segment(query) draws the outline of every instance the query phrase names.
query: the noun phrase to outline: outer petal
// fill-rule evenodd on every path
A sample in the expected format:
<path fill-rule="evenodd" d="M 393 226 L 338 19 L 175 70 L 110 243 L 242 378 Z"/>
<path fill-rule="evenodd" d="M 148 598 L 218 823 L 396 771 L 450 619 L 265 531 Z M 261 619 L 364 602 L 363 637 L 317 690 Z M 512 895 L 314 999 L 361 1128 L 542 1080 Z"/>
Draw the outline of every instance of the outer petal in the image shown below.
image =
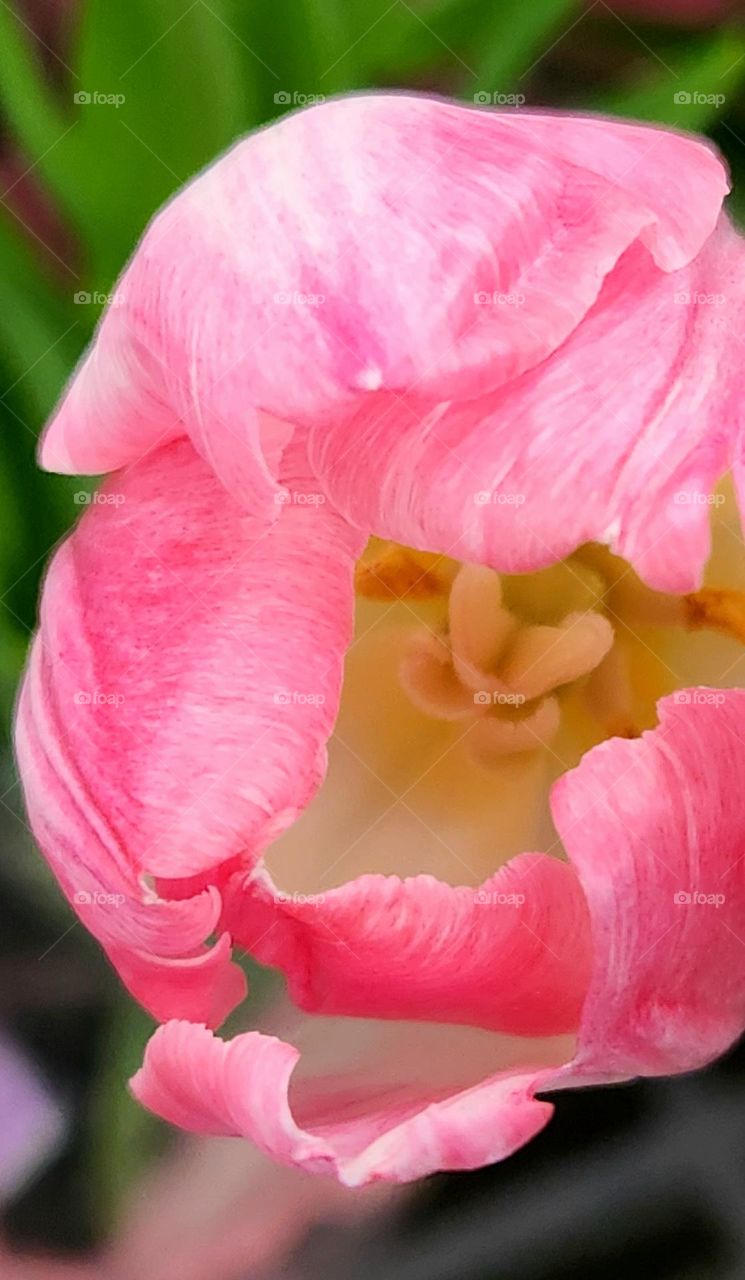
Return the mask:
<path fill-rule="evenodd" d="M 300 1087 L 295 1091 L 295 1109 L 304 1124 L 295 1119 L 288 1098 L 291 1076 L 299 1056 L 297 1050 L 282 1041 L 255 1032 L 242 1034 L 226 1044 L 199 1025 L 173 1022 L 159 1029 L 149 1044 L 143 1066 L 130 1084 L 140 1102 L 167 1120 L 198 1133 L 227 1134 L 247 1137 L 276 1159 L 322 1173 L 333 1173 L 351 1187 L 382 1179 L 403 1183 L 441 1169 L 471 1169 L 504 1158 L 538 1132 L 549 1119 L 553 1107 L 529 1096 L 537 1072 L 498 1074 L 481 1084 L 446 1096 L 427 1097 L 412 1087 L 378 1099 L 360 1116 L 341 1102 L 334 1117 Z"/>
<path fill-rule="evenodd" d="M 382 394 L 353 427 L 316 433 L 311 456 L 322 485 L 342 507 L 381 535 L 511 572 L 525 572 L 558 560 L 587 540 L 606 541 L 633 564 L 652 586 L 677 593 L 696 588 L 709 550 L 709 493 L 736 456 L 742 409 L 740 331 L 745 313 L 745 243 L 725 219 L 692 265 L 668 276 L 657 271 L 640 245 L 629 250 L 607 281 L 595 307 L 556 354 L 496 393 L 478 400 L 437 406 L 410 399 L 408 423 L 402 424 L 402 406 Z"/>
<path fill-rule="evenodd" d="M 570 1083 L 692 1070 L 720 1055 L 742 1032 L 745 1027 L 745 796 L 741 781 L 745 764 L 745 691 L 700 689 L 683 691 L 660 703 L 660 726 L 637 742 L 614 739 L 590 751 L 578 768 L 558 781 L 553 790 L 554 819 L 581 879 L 591 913 L 595 955 L 592 982 L 584 1010 L 577 1059 L 566 1075 Z"/>
<path fill-rule="evenodd" d="M 337 1098 L 336 1110 L 319 1111 L 311 1089 L 296 1088 L 293 1116 L 286 1089 L 298 1055 L 289 1045 L 251 1032 L 225 1045 L 202 1028 L 172 1022 L 155 1034 L 133 1086 L 137 1098 L 165 1118 L 196 1131 L 245 1135 L 278 1158 L 337 1176 L 351 1184 L 378 1178 L 404 1181 L 438 1169 L 469 1168 L 504 1157 L 535 1134 L 549 1118 L 551 1107 L 535 1098 L 536 1092 L 589 1083 L 689 1070 L 710 1061 L 732 1043 L 745 1026 L 745 896 L 741 889 L 745 824 L 745 795 L 739 781 L 745 761 L 745 739 L 741 736 L 745 691 L 688 690 L 660 703 L 661 725 L 638 741 L 613 740 L 589 752 L 580 766 L 554 785 L 554 809 L 557 825 L 580 876 L 592 919 L 594 962 L 575 1059 L 565 1067 L 505 1072 L 470 1088 L 432 1097 L 427 1105 L 405 1090 L 397 1096 Z"/>
<path fill-rule="evenodd" d="M 415 386 L 437 399 L 485 392 L 539 362 L 565 339 L 593 303 L 605 277 L 626 247 L 640 237 L 664 270 L 690 261 L 715 226 L 727 180 L 714 152 L 695 140 L 619 122 L 485 112 L 422 97 L 387 95 L 344 98 L 296 115 L 243 141 L 185 190 L 152 224 L 117 290 L 96 341 L 49 430 L 42 450 L 43 465 L 56 470 L 102 472 L 128 463 L 183 428 L 230 488 L 254 507 L 271 494 L 278 454 L 288 437 L 287 422 L 325 426 L 332 417 L 346 419 L 380 387 L 400 394 Z M 499 298 L 496 305 L 480 305 L 482 293 Z"/>
<path fill-rule="evenodd" d="M 224 921 L 237 941 L 263 963 L 276 966 L 287 975 L 290 993 L 296 1004 L 309 1012 L 470 1024 L 517 1035 L 546 1036 L 576 1029 L 589 978 L 590 942 L 585 901 L 572 870 L 560 861 L 542 854 L 525 854 L 506 865 L 479 889 L 453 888 L 426 874 L 402 881 L 395 877 L 366 875 L 339 889 L 315 896 L 281 894 L 265 873 L 246 883 L 237 875 L 226 895 Z"/>
<path fill-rule="evenodd" d="M 19 705 L 18 754 L 29 813 L 39 842 L 84 922 L 106 947 L 128 985 L 158 1017 L 180 1015 L 218 1022 L 241 995 L 243 978 L 229 967 L 226 943 L 205 954 L 202 944 L 221 914 L 218 884 L 235 857 L 250 859 L 305 806 L 325 771 L 325 745 L 336 711 L 342 658 L 352 622 L 352 568 L 361 540 L 287 468 L 295 493 L 268 534 L 232 501 L 186 441 L 173 444 L 109 483 L 52 562 L 44 591 L 41 623 Z M 161 901 L 143 877 L 194 876 L 208 872 L 183 901 Z"/>

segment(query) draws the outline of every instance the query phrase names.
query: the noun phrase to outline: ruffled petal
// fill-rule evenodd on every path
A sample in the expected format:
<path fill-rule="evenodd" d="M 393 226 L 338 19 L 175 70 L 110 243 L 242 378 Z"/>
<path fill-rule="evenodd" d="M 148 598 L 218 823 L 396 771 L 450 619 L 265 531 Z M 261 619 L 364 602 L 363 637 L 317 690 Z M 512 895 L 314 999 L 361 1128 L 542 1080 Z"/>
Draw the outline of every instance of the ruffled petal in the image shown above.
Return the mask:
<path fill-rule="evenodd" d="M 143 1067 L 132 1083 L 136 1097 L 158 1114 L 191 1130 L 245 1135 L 278 1158 L 321 1172 L 332 1172 L 351 1185 L 378 1178 L 402 1181 L 440 1169 L 468 1168 L 500 1159 L 528 1140 L 545 1124 L 552 1110 L 534 1094 L 572 1086 L 689 1070 L 707 1063 L 730 1046 L 745 1026 L 745 895 L 737 889 L 743 874 L 745 795 L 738 782 L 745 762 L 745 740 L 741 735 L 745 692 L 692 688 L 660 703 L 660 726 L 637 741 L 612 740 L 596 748 L 554 786 L 553 805 L 557 825 L 579 875 L 592 921 L 593 973 L 584 1006 L 576 1056 L 566 1066 L 504 1071 L 465 1089 L 431 1090 L 428 1100 L 412 1088 L 372 1097 L 341 1083 L 333 1096 L 306 1083 L 295 1089 L 292 1111 L 288 1099 L 289 1079 L 298 1057 L 296 1049 L 254 1032 L 225 1044 L 201 1028 L 171 1022 L 151 1040 Z M 315 944 L 305 952 L 310 972 L 290 978 L 302 995 L 313 990 L 315 964 L 334 987 L 334 973 L 322 953 L 320 933 L 305 925 Z M 376 923 L 375 917 L 356 932 L 366 956 Z M 276 915 L 273 924 L 299 956 L 298 939 Z M 344 943 L 344 919 L 337 914 L 338 942 Z M 353 974 L 361 956 L 347 958 Z"/>
<path fill-rule="evenodd" d="M 594 944 L 593 975 L 583 1014 L 577 1058 L 556 1083 L 573 1083 L 679 1072 L 697 1068 L 723 1053 L 745 1028 L 745 791 L 741 782 L 745 765 L 745 691 L 691 688 L 660 702 L 660 726 L 636 741 L 613 739 L 590 751 L 577 768 L 556 782 L 551 799 L 555 822 L 582 883 L 590 911 Z"/>
<path fill-rule="evenodd" d="M 95 341 L 46 435 L 41 458 L 49 469 L 98 473 L 129 463 L 182 430 L 230 489 L 267 520 L 279 453 L 290 437 L 289 423 L 325 426 L 334 418 L 345 421 L 382 388 L 400 394 L 414 388 L 436 399 L 485 393 L 545 358 L 568 336 L 596 299 L 604 277 L 638 237 L 666 270 L 691 260 L 713 229 L 727 185 L 726 173 L 711 149 L 694 139 L 616 121 L 479 111 L 444 101 L 391 94 L 340 99 L 287 118 L 239 143 L 164 209 L 150 227 L 114 296 Z"/>
<path fill-rule="evenodd" d="M 225 893 L 225 925 L 241 945 L 262 963 L 280 968 L 287 976 L 290 994 L 299 1008 L 316 1013 L 468 1024 L 521 1036 L 549 1036 L 576 1029 L 589 978 L 590 942 L 586 904 L 573 871 L 565 864 L 543 854 L 525 854 L 509 863 L 479 888 L 453 888 L 426 874 L 405 880 L 370 874 L 328 893 L 283 895 L 264 872 L 247 883 L 237 875 Z"/>
<path fill-rule="evenodd" d="M 346 1106 L 338 1093 L 335 1106 L 317 1100 L 312 1085 L 295 1089 L 292 1110 L 289 1099 L 290 1079 L 299 1057 L 298 1050 L 280 1040 L 251 1031 L 225 1043 L 200 1026 L 173 1021 L 156 1031 L 147 1048 L 143 1066 L 130 1083 L 133 1092 L 141 1103 L 165 1119 L 193 1132 L 247 1137 L 274 1158 L 319 1173 L 334 1173 L 345 1185 L 356 1186 L 383 1179 L 403 1183 L 438 1170 L 472 1169 L 502 1159 L 534 1136 L 549 1120 L 553 1107 L 530 1096 L 541 1071 L 500 1073 L 471 1088 L 430 1096 L 412 1084 L 378 1097 L 364 1108 Z"/>
<path fill-rule="evenodd" d="M 130 988 L 157 1017 L 186 1016 L 218 1022 L 244 991 L 242 975 L 231 967 L 225 941 L 206 953 L 202 944 L 220 920 L 220 882 L 238 857 L 249 863 L 263 846 L 295 819 L 321 781 L 325 768 L 325 745 L 336 713 L 343 655 L 352 626 L 352 568 L 362 540 L 316 494 L 305 489 L 289 460 L 285 474 L 293 492 L 268 533 L 230 499 L 188 442 L 180 440 L 108 483 L 52 562 L 43 593 L 41 623 L 20 699 L 17 732 L 19 763 L 32 827 L 64 890 L 87 927 L 99 938 Z M 166 902 L 167 877 L 200 877 L 188 896 Z"/>
<path fill-rule="evenodd" d="M 606 282 L 598 301 L 560 351 L 501 390 L 480 400 L 434 406 L 410 399 L 406 424 L 402 404 L 381 394 L 353 426 L 316 432 L 311 455 L 320 482 L 341 508 L 382 536 L 511 572 L 527 572 L 557 561 L 588 540 L 604 541 L 630 562 L 652 586 L 675 593 L 697 588 L 709 550 L 709 494 L 735 460 L 742 417 L 740 330 L 745 312 L 745 243 L 725 218 L 692 265 L 669 275 L 658 272 L 641 246 L 631 247 Z"/>

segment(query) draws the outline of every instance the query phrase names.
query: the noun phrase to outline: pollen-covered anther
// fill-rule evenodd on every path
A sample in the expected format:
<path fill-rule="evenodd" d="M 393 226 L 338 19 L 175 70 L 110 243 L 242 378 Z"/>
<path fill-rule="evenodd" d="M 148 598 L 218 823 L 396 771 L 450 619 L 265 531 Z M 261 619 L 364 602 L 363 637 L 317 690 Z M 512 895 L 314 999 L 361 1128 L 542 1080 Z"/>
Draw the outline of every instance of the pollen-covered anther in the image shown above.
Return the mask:
<path fill-rule="evenodd" d="M 468 744 L 478 761 L 488 765 L 501 756 L 534 750 L 550 742 L 560 726 L 560 706 L 554 692 L 583 678 L 600 666 L 613 646 L 614 632 L 609 620 L 597 611 L 569 612 L 557 625 L 525 624 L 504 604 L 502 581 L 497 573 L 481 567 L 463 566 L 455 578 L 449 600 L 448 631 L 442 635 L 421 631 L 412 636 L 400 668 L 401 681 L 412 702 L 428 715 L 445 720 L 473 720 Z"/>
<path fill-rule="evenodd" d="M 712 587 L 707 587 L 684 597 L 686 625 L 692 630 L 708 629 L 717 631 L 745 644 L 745 592 L 733 589 Z"/>
<path fill-rule="evenodd" d="M 399 599 L 422 601 L 446 598 L 450 587 L 450 581 L 445 570 L 444 557 L 418 552 L 395 543 L 389 543 L 376 553 L 359 561 L 355 568 L 355 591 L 358 596 L 375 601 L 393 601 Z"/>

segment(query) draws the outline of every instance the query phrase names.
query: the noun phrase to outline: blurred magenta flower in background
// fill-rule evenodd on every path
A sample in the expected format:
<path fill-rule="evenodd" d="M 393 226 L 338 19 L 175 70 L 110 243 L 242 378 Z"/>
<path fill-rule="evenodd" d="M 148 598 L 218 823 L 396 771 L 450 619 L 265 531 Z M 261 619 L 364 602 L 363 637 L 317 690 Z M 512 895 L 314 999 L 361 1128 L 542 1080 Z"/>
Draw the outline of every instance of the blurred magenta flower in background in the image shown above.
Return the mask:
<path fill-rule="evenodd" d="M 64 1134 L 65 1122 L 63 1110 L 23 1052 L 6 1033 L 0 1031 L 0 1203 L 4 1203 L 18 1193 L 24 1185 L 54 1154 Z"/>
<path fill-rule="evenodd" d="M 535 1091 L 692 1069 L 720 1054 L 743 1029 L 743 793 L 733 782 L 745 761 L 739 732 L 745 692 L 706 688 L 708 651 L 694 648 L 693 687 L 672 692 L 664 653 L 691 630 L 711 631 L 710 645 L 745 638 L 745 605 L 731 585 L 702 587 L 715 485 L 738 460 L 742 366 L 730 330 L 742 317 L 743 243 L 721 210 L 728 180 L 717 154 L 700 140 L 605 118 L 473 111 L 445 101 L 393 95 L 337 99 L 244 140 L 182 192 L 149 226 L 43 443 L 43 464 L 68 473 L 114 471 L 52 563 L 18 712 L 18 754 L 32 827 L 65 892 L 132 992 L 161 1022 L 132 1088 L 150 1109 L 195 1132 L 247 1136 L 269 1155 L 355 1184 L 486 1164 L 510 1153 L 543 1127 L 552 1109 Z M 293 1000 L 312 1015 L 354 1017 L 360 1046 L 390 1023 L 386 1052 L 345 1073 L 273 1035 L 250 1031 L 223 1042 L 211 1033 L 244 996 L 244 974 L 230 959 L 232 942 L 285 973 Z M 398 875 L 370 874 L 368 835 L 382 813 L 332 767 L 320 819 L 309 806 L 322 781 L 353 625 L 354 584 L 369 607 L 352 646 L 340 724 L 377 780 L 451 757 L 419 799 L 425 814 L 390 841 Z M 338 824 L 364 855 L 358 878 L 325 889 L 334 805 L 350 805 Z M 429 875 L 436 841 L 457 847 L 455 874 Z M 523 849 L 564 847 L 571 862 Z M 370 534 L 395 544 L 364 552 Z"/>

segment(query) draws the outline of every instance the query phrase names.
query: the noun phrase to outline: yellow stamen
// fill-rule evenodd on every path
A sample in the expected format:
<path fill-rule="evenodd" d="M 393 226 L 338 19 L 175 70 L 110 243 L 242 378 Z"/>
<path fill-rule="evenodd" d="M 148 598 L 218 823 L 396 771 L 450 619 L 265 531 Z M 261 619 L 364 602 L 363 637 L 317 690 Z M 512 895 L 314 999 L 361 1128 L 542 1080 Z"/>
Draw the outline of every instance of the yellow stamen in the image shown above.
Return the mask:
<path fill-rule="evenodd" d="M 686 623 L 691 630 L 709 629 L 717 631 L 745 644 L 745 592 L 732 589 L 708 587 L 684 596 Z"/>
<path fill-rule="evenodd" d="M 445 558 L 433 554 L 418 552 L 391 542 L 370 559 L 358 562 L 355 569 L 355 589 L 358 595 L 370 600 L 385 601 L 404 599 L 424 601 L 447 598 L 450 588 L 450 580 L 445 571 L 446 563 Z"/>

